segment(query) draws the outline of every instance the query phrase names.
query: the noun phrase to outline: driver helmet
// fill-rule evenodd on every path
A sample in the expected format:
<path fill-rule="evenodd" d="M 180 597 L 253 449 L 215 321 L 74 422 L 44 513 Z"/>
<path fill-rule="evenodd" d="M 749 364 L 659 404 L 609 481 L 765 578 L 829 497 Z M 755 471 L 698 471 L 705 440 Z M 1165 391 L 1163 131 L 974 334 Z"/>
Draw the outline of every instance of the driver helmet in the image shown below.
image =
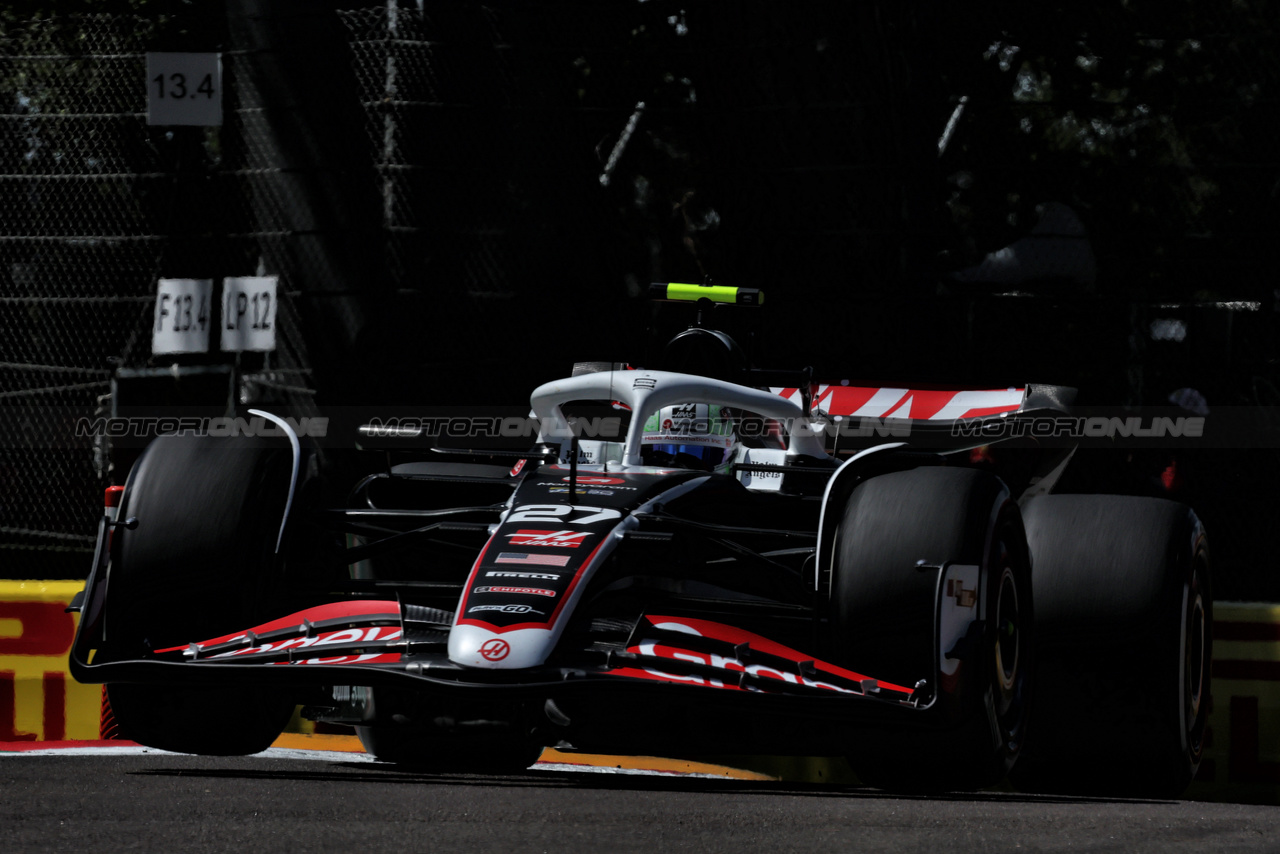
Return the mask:
<path fill-rule="evenodd" d="M 690 403 L 665 407 L 648 418 L 645 424 L 642 439 L 641 457 L 648 465 L 660 465 L 727 473 L 734 459 L 738 446 L 738 439 L 726 410 L 718 405 Z"/>

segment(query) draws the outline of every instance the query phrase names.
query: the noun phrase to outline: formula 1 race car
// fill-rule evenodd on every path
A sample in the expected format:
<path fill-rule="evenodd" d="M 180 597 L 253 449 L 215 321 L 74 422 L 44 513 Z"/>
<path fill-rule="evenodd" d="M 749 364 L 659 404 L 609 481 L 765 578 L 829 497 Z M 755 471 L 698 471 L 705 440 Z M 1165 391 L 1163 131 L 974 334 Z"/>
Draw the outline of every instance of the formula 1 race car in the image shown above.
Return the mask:
<path fill-rule="evenodd" d="M 278 437 L 160 435 L 133 466 L 114 513 L 103 518 L 70 663 L 75 679 L 106 683 L 112 711 L 126 736 L 156 748 L 202 754 L 252 754 L 271 745 L 299 705 L 305 719 L 352 726 L 376 758 L 437 770 L 492 772 L 527 768 L 546 746 L 599 753 L 681 756 L 733 753 L 845 756 L 863 783 L 902 792 L 972 789 L 1010 778 L 1024 790 L 1174 796 L 1186 789 L 1200 761 L 1208 709 L 1211 604 L 1205 535 L 1192 510 L 1164 498 L 1062 492 L 1081 456 L 1065 449 L 975 453 L 989 433 L 955 426 L 1025 420 L 1065 411 L 1070 390 L 1050 386 L 953 391 L 815 384 L 808 373 L 747 368 L 729 335 L 696 325 L 672 340 L 659 370 L 589 363 L 532 391 L 537 440 L 488 448 L 412 447 L 422 429 L 386 423 L 363 426 L 353 459 L 299 439 L 287 420 L 263 411 Z M 666 296 L 759 303 L 761 294 L 737 289 L 663 286 Z"/>

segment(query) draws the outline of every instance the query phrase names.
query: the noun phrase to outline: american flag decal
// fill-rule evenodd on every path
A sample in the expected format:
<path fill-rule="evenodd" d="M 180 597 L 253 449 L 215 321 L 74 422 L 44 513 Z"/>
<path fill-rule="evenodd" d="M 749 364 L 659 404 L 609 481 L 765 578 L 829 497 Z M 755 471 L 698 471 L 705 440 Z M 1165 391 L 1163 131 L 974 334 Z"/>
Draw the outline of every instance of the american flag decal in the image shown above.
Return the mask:
<path fill-rule="evenodd" d="M 570 559 L 569 555 L 514 553 L 499 553 L 494 563 L 552 566 L 566 566 Z"/>

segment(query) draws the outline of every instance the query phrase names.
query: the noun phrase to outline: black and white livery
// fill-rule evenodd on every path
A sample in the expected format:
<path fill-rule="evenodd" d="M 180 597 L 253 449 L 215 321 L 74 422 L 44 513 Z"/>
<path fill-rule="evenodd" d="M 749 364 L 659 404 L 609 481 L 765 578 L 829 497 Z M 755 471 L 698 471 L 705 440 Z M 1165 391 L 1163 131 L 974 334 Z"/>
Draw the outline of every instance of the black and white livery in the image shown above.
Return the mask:
<path fill-rule="evenodd" d="M 548 746 L 600 753 L 680 755 L 734 753 L 846 756 L 866 784 L 907 792 L 977 788 L 1009 778 L 1025 790 L 1175 796 L 1189 784 L 1201 757 L 1208 704 L 1211 603 L 1204 531 L 1189 508 L 1159 497 L 1063 492 L 1083 455 L 1016 448 L 995 455 L 937 441 L 957 420 L 1030 418 L 1065 406 L 1065 390 L 1040 386 L 947 392 L 816 384 L 805 374 L 716 368 L 702 375 L 685 361 L 677 371 L 605 366 L 541 385 L 529 398 L 539 433 L 531 448 L 397 449 L 398 438 L 366 429 L 359 452 L 316 448 L 283 430 L 279 439 L 163 435 L 149 446 L 130 472 L 117 513 L 104 517 L 70 664 L 77 680 L 106 683 L 113 711 L 127 736 L 158 748 L 203 754 L 248 754 L 271 745 L 297 707 L 311 720 L 352 726 L 377 758 L 443 770 L 496 771 L 525 768 Z M 616 436 L 581 437 L 580 412 L 613 412 L 622 426 Z M 870 415 L 882 431 L 850 442 L 838 425 Z M 703 342 L 727 342 L 723 333 L 695 330 Z"/>

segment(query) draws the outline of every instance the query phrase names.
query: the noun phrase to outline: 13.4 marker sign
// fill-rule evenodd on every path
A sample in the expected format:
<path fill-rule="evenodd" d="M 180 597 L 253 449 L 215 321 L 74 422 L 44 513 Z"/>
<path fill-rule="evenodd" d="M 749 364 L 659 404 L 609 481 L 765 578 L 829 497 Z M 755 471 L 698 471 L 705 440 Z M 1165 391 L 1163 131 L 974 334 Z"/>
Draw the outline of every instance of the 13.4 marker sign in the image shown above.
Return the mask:
<path fill-rule="evenodd" d="M 163 125 L 221 126 L 222 122 L 222 106 L 221 53 L 148 52 L 146 57 L 147 65 L 148 125 Z"/>
<path fill-rule="evenodd" d="M 212 279 L 159 279 L 152 331 L 152 350 L 154 354 L 199 353 L 208 351 L 211 320 Z"/>

